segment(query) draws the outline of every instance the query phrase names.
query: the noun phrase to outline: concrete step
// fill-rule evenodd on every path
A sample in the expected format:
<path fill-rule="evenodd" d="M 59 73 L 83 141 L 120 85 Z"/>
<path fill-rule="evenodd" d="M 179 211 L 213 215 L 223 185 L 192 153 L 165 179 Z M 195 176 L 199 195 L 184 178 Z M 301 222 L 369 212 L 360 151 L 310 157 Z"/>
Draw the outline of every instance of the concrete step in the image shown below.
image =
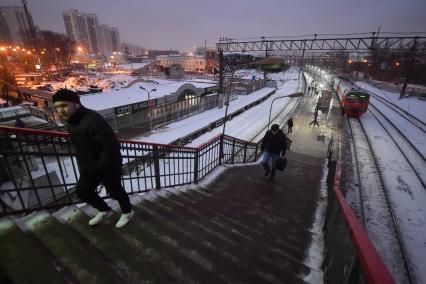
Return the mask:
<path fill-rule="evenodd" d="M 179 205 L 167 198 L 159 197 L 154 202 L 148 201 L 142 202 L 140 206 L 145 210 L 150 211 L 166 222 L 170 221 L 181 229 L 185 231 L 187 235 L 192 235 L 195 243 L 206 241 L 218 250 L 222 250 L 222 256 L 223 260 L 215 259 L 213 264 L 217 266 L 223 265 L 223 267 L 217 267 L 217 273 L 221 273 L 234 266 L 238 266 L 229 271 L 233 273 L 227 275 L 228 282 L 237 280 L 248 281 L 258 278 L 255 282 L 270 281 L 274 282 L 274 279 L 291 279 L 293 283 L 304 282 L 292 277 L 293 271 L 287 267 L 282 263 L 292 261 L 287 258 L 283 257 L 277 252 L 273 252 L 268 248 L 268 244 L 255 242 L 249 239 L 243 237 L 232 227 L 227 228 L 219 225 L 211 220 L 211 216 L 203 216 L 194 211 L 190 211 L 187 207 Z M 200 248 L 200 253 L 204 252 L 203 248 Z M 282 261 L 275 261 L 280 257 Z M 227 263 L 230 259 L 232 263 Z M 207 258 L 211 257 L 211 253 Z"/>
<path fill-rule="evenodd" d="M 69 282 L 63 276 L 59 266 L 55 266 L 45 262 L 49 257 L 45 248 L 35 245 L 31 238 L 26 234 L 10 219 L 6 217 L 0 220 L 0 265 L 2 272 L 1 283 L 46 283 L 46 278 L 53 283 L 65 283 Z"/>
<path fill-rule="evenodd" d="M 65 271 L 68 276 L 79 282 L 86 283 L 116 283 L 124 280 L 106 266 L 104 259 L 100 258 L 93 250 L 84 243 L 78 235 L 67 226 L 61 223 L 49 213 L 45 211 L 41 211 L 35 216 L 31 218 L 25 218 L 21 221 L 23 226 L 30 231 L 45 248 L 65 267 Z M 37 242 L 35 239 L 33 242 Z"/>
<path fill-rule="evenodd" d="M 81 209 L 73 207 L 68 210 L 57 217 L 65 221 L 66 224 L 85 239 L 84 241 L 91 247 L 95 248 L 98 256 L 102 256 L 103 259 L 101 263 L 110 270 L 120 275 L 121 283 L 172 283 L 174 280 L 168 272 L 161 269 L 150 259 L 145 257 L 141 252 L 145 248 L 135 244 L 131 244 L 121 237 L 121 231 L 115 228 L 115 224 L 120 215 L 116 214 L 107 218 L 100 224 L 96 226 L 89 226 L 88 222 L 92 216 L 87 215 L 87 212 L 92 209 L 87 207 Z"/>
<path fill-rule="evenodd" d="M 209 206 L 204 206 L 203 199 L 199 202 L 195 201 L 196 197 L 194 192 L 187 192 L 189 193 L 175 194 L 168 195 L 168 200 L 175 200 L 188 208 L 193 208 L 194 211 L 203 212 L 210 215 L 212 221 L 218 224 L 222 227 L 227 227 L 228 230 L 247 240 L 255 243 L 268 244 L 274 244 L 273 252 L 276 253 L 280 252 L 284 256 L 294 260 L 294 254 L 304 254 L 304 248 L 291 240 L 297 239 L 297 235 L 292 238 L 288 238 L 288 231 L 281 235 L 273 234 L 265 234 L 265 225 L 262 221 L 251 218 L 245 218 L 242 220 L 229 215 L 230 208 L 223 209 L 224 204 L 215 203 L 212 197 L 209 201 Z M 243 211 L 244 209 L 233 207 L 235 211 Z M 299 258 L 295 261 L 299 262 Z"/>

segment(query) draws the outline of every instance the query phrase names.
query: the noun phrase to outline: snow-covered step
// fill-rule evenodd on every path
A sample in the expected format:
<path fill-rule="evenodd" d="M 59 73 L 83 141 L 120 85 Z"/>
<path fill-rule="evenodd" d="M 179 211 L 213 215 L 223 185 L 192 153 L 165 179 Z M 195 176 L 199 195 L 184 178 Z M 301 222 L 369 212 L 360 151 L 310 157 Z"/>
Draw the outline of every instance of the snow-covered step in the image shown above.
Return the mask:
<path fill-rule="evenodd" d="M 51 258 L 58 260 L 63 267 L 63 276 L 68 278 L 72 281 L 78 281 L 84 283 L 112 283 L 123 280 L 105 265 L 105 260 L 86 242 L 71 228 L 65 224 L 60 223 L 56 218 L 46 211 L 42 211 L 31 218 L 23 218 L 20 222 L 29 232 L 37 238 L 33 243 L 39 242 L 49 251 Z"/>
<path fill-rule="evenodd" d="M 120 275 L 121 281 L 114 283 L 171 283 L 174 279 L 165 271 L 160 269 L 151 259 L 146 257 L 144 252 L 145 248 L 142 241 L 138 243 L 129 243 L 121 234 L 124 229 L 116 229 L 115 224 L 120 215 L 114 214 L 104 220 L 98 226 L 89 226 L 88 222 L 92 216 L 87 215 L 84 211 L 89 212 L 94 211 L 87 206 L 80 208 L 75 207 L 68 211 L 63 213 L 60 217 L 62 219 L 83 237 L 88 244 L 94 249 L 104 258 L 101 263 L 104 267 Z"/>
<path fill-rule="evenodd" d="M 53 265 L 47 261 L 48 254 L 46 250 L 42 247 L 35 245 L 31 238 L 27 235 L 9 218 L 5 217 L 0 220 L 0 267 L 2 271 L 0 279 L 2 283 L 46 283 L 46 278 L 51 283 L 66 283 L 60 271 Z"/>

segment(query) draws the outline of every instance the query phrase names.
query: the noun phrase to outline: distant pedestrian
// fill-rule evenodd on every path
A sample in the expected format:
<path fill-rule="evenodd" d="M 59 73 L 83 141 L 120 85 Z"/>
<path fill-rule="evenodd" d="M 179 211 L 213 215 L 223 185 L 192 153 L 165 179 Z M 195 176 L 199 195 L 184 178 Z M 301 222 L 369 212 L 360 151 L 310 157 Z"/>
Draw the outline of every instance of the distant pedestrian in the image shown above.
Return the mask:
<path fill-rule="evenodd" d="M 314 113 L 314 120 L 310 123 L 308 124 L 310 125 L 314 124 L 314 127 L 316 124 L 319 128 L 319 124 L 317 120 L 318 116 L 319 104 L 317 103 Z"/>
<path fill-rule="evenodd" d="M 93 110 L 87 109 L 80 104 L 79 96 L 73 91 L 66 89 L 61 89 L 54 94 L 52 99 L 60 118 L 69 124 L 69 131 L 72 144 L 76 151 L 77 161 L 80 173 L 80 177 L 77 183 L 76 192 L 77 196 L 82 200 L 88 203 L 99 211 L 89 222 L 91 226 L 99 224 L 105 218 L 112 214 L 112 210 L 96 192 L 97 187 L 101 183 L 104 185 L 110 197 L 118 201 L 121 208 L 122 214 L 116 225 L 117 228 L 121 228 L 129 222 L 133 215 L 129 198 L 121 184 L 122 166 L 122 158 L 120 150 L 120 144 L 114 132 L 102 116 Z"/>
<path fill-rule="evenodd" d="M 18 117 L 15 121 L 15 127 L 21 128 L 25 128 L 26 126 L 24 122 Z"/>
<path fill-rule="evenodd" d="M 266 132 L 261 144 L 261 149 L 264 153 L 262 162 L 265 172 L 265 176 L 268 176 L 271 172 L 270 179 L 273 180 L 275 175 L 277 162 L 280 157 L 280 153 L 284 158 L 287 148 L 287 139 L 283 131 L 279 129 L 279 124 L 273 124 L 270 130 Z M 269 164 L 269 160 L 271 160 L 271 167 Z"/>
<path fill-rule="evenodd" d="M 293 122 L 293 118 L 292 120 L 291 116 L 287 122 L 288 129 L 288 133 L 292 133 Z"/>

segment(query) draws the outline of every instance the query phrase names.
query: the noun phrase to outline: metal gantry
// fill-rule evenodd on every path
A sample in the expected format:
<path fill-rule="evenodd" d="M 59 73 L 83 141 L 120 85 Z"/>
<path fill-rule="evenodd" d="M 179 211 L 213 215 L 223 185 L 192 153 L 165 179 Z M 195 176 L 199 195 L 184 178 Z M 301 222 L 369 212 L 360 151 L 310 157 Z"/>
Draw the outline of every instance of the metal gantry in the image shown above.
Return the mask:
<path fill-rule="evenodd" d="M 410 64 L 406 67 L 404 83 L 401 92 L 401 98 L 404 94 L 409 78 L 412 66 L 416 59 L 426 57 L 426 38 L 423 34 L 390 36 L 379 36 L 374 32 L 369 36 L 354 37 L 348 36 L 344 36 L 320 38 L 316 34 L 311 38 L 298 38 L 294 39 L 286 38 L 269 38 L 263 37 L 249 40 L 245 39 L 240 40 L 228 38 L 221 38 L 216 45 L 221 58 L 220 63 L 220 78 L 223 78 L 223 72 L 226 68 L 223 56 L 234 54 L 255 54 L 260 57 L 277 56 L 285 58 L 301 58 L 300 65 L 302 65 L 305 56 L 323 56 L 328 53 L 350 52 L 365 53 L 373 52 L 376 53 L 399 52 L 405 54 L 407 59 Z M 223 91 L 223 86 L 218 89 Z"/>
<path fill-rule="evenodd" d="M 400 51 L 409 51 L 417 43 L 416 50 L 426 52 L 426 36 L 416 36 L 404 37 L 406 36 L 378 37 L 373 35 L 370 37 L 355 37 L 319 38 L 315 37 L 310 39 L 271 39 L 263 38 L 259 40 L 247 41 L 240 41 L 228 38 L 220 39 L 217 45 L 218 50 L 225 53 L 230 52 L 249 52 L 264 51 L 277 52 L 300 51 L 304 50 L 309 51 L 365 51 L 377 49 Z"/>

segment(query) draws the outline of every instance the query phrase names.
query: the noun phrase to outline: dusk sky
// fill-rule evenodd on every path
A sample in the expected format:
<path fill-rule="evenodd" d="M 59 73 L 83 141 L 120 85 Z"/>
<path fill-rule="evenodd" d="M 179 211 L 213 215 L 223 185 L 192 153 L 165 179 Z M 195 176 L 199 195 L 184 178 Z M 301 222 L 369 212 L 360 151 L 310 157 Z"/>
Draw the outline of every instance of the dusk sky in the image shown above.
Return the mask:
<path fill-rule="evenodd" d="M 101 0 L 28 0 L 28 6 L 39 29 L 66 33 L 61 12 L 67 9 L 76 9 L 89 13 L 94 13 L 98 15 L 100 23 L 118 27 L 120 32 L 121 41 L 141 45 L 148 48 L 165 49 L 173 48 L 182 51 L 190 51 L 193 46 L 204 46 L 205 39 L 208 46 L 213 47 L 220 37 L 242 38 L 247 37 L 307 35 L 369 32 L 376 31 L 380 25 L 383 32 L 426 32 L 426 0 L 294 0 L 290 1 L 278 0 L 217 0 L 213 1 L 191 0 L 123 0 L 119 1 Z M 0 0 L 0 2 L 10 2 L 13 0 Z"/>

